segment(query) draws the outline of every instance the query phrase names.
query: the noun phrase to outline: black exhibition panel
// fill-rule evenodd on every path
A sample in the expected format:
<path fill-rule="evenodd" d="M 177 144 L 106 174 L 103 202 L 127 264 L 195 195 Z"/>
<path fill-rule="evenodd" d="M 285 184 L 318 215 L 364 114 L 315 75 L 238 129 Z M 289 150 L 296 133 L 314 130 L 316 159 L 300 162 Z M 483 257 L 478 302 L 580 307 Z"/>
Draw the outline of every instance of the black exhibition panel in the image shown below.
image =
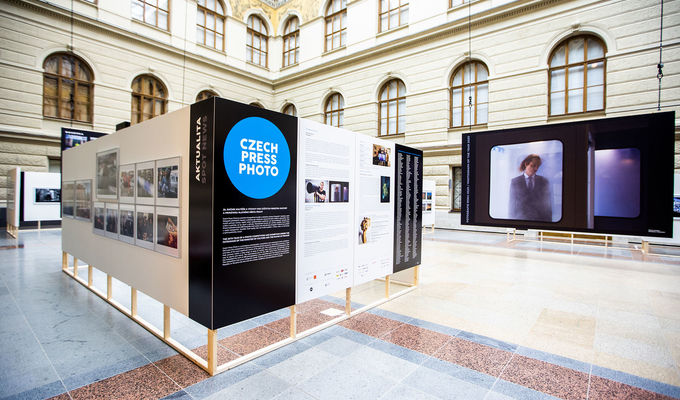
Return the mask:
<path fill-rule="evenodd" d="M 421 264 L 422 248 L 422 202 L 423 182 L 423 151 L 398 144 L 396 146 L 395 180 L 396 179 L 394 222 L 394 261 L 393 272 L 398 272 Z"/>
<path fill-rule="evenodd" d="M 672 237 L 672 208 L 674 161 L 674 111 L 642 115 L 581 121 L 467 134 L 463 135 L 462 155 L 463 174 L 461 224 L 517 228 L 665 237 Z M 528 149 L 533 143 L 559 143 L 561 166 L 555 167 L 561 183 L 561 192 L 554 197 L 560 200 L 554 204 L 559 208 L 555 220 L 512 219 L 512 215 L 494 216 L 492 204 L 505 194 L 492 185 L 492 174 L 509 174 L 493 163 L 494 154 L 526 144 Z M 628 197 L 617 198 L 615 193 L 605 193 L 613 188 L 611 182 L 618 182 Z M 616 177 L 616 161 L 624 170 L 629 169 L 635 172 L 628 181 L 626 176 Z M 633 155 L 608 162 L 613 155 L 606 150 Z M 513 169 L 515 175 L 522 176 L 520 171 Z M 620 209 L 635 211 L 616 211 Z M 610 182 L 608 187 L 603 182 Z"/>

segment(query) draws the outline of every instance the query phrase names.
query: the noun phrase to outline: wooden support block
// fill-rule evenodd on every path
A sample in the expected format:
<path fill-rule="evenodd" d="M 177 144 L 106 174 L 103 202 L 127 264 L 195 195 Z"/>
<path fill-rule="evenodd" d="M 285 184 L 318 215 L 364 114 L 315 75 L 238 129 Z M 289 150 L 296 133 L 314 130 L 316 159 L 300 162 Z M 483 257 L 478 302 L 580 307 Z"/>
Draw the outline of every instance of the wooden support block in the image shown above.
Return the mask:
<path fill-rule="evenodd" d="M 62 270 L 66 270 L 68 267 L 68 255 L 66 252 L 62 251 Z"/>
<path fill-rule="evenodd" d="M 414 268 L 414 286 L 417 286 L 419 283 L 419 265 L 416 265 Z"/>
<path fill-rule="evenodd" d="M 132 317 L 137 315 L 137 291 L 135 288 L 131 287 L 131 307 L 130 309 Z"/>
<path fill-rule="evenodd" d="M 649 242 L 645 240 L 642 240 L 642 252 L 645 254 L 649 254 Z"/>
<path fill-rule="evenodd" d="M 385 280 L 385 297 L 388 298 L 389 298 L 390 294 L 390 275 L 386 275 Z"/>
<path fill-rule="evenodd" d="M 78 260 L 75 256 L 74 258 L 74 274 L 73 272 L 74 277 L 77 277 L 78 275 Z"/>
<path fill-rule="evenodd" d="M 346 288 L 346 293 L 345 312 L 348 315 L 352 314 L 351 313 L 351 286 L 350 288 Z"/>
<path fill-rule="evenodd" d="M 111 300 L 112 298 L 112 278 L 111 276 L 107 274 L 107 289 L 106 296 L 107 300 Z"/>
<path fill-rule="evenodd" d="M 93 283 L 93 267 L 90 265 L 88 265 L 88 287 L 91 287 Z"/>
<path fill-rule="evenodd" d="M 170 333 L 171 329 L 170 322 L 170 307 L 166 305 L 164 305 L 164 314 L 163 321 L 164 319 L 163 332 L 163 336 L 166 340 L 170 338 Z"/>
<path fill-rule="evenodd" d="M 296 311 L 296 307 L 297 306 L 293 305 L 289 307 L 290 309 L 290 336 L 291 338 L 295 338 L 297 334 L 297 324 Z"/>
<path fill-rule="evenodd" d="M 211 376 L 215 376 L 217 365 L 217 346 L 216 335 L 217 331 L 215 330 L 208 329 L 207 359 L 208 368 L 208 372 Z"/>

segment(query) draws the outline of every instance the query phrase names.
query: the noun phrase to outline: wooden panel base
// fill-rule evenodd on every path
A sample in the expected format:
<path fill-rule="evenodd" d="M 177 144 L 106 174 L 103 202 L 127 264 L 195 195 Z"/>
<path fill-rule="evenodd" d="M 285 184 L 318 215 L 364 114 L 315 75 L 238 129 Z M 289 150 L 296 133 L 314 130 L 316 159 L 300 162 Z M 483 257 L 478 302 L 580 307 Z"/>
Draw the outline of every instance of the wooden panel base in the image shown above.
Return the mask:
<path fill-rule="evenodd" d="M 346 288 L 345 314 L 302 332 L 297 333 L 296 305 L 290 306 L 290 337 L 221 365 L 217 365 L 217 331 L 208 329 L 207 336 L 207 360 L 201 357 L 172 338 L 170 334 L 170 307 L 165 305 L 163 309 L 163 330 L 158 329 L 137 315 L 137 290 L 131 287 L 131 308 L 129 309 L 113 299 L 112 277 L 107 274 L 107 285 L 106 292 L 101 291 L 92 285 L 92 266 L 88 266 L 88 276 L 87 281 L 77 275 L 77 259 L 74 258 L 74 268 L 68 268 L 68 254 L 63 251 L 62 262 L 62 271 L 120 311 L 178 352 L 211 375 L 215 375 L 223 372 L 315 333 L 339 323 L 351 317 L 380 305 L 395 298 L 415 290 L 418 280 L 418 267 L 414 267 L 414 284 L 396 282 L 392 283 L 404 284 L 406 288 L 391 295 L 389 289 L 390 279 L 389 274 L 385 279 L 386 286 L 384 298 L 355 310 L 351 310 L 351 288 Z"/>

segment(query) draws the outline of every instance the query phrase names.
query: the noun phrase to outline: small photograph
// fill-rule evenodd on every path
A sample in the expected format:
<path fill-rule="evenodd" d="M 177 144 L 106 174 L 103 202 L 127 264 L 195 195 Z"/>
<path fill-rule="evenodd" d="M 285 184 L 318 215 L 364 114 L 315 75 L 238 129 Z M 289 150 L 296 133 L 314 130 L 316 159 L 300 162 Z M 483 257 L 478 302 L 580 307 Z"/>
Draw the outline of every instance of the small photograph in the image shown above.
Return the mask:
<path fill-rule="evenodd" d="M 85 201 L 90 202 L 92 199 L 91 184 L 91 180 L 85 180 L 81 181 L 76 181 L 76 191 L 75 195 L 76 197 L 76 201 L 85 202 Z"/>
<path fill-rule="evenodd" d="M 97 198 L 104 199 L 116 199 L 118 195 L 118 149 L 114 149 L 105 152 L 97 153 L 96 160 L 96 192 Z"/>
<path fill-rule="evenodd" d="M 305 179 L 305 203 L 324 203 L 329 202 L 329 197 L 327 193 L 328 181 L 323 180 L 309 179 Z"/>
<path fill-rule="evenodd" d="M 680 217 L 680 196 L 676 195 L 673 198 L 673 217 Z"/>
<path fill-rule="evenodd" d="M 330 202 L 334 203 L 337 202 L 349 202 L 349 182 L 337 181 L 329 181 L 329 188 Z"/>
<path fill-rule="evenodd" d="M 156 161 L 156 205 L 179 207 L 179 181 L 180 171 L 179 167 L 180 163 L 180 157 Z"/>
<path fill-rule="evenodd" d="M 359 230 L 358 241 L 359 245 L 361 245 L 369 242 L 369 230 L 371 222 L 371 221 L 370 217 L 365 217 L 360 221 L 359 226 Z"/>
<path fill-rule="evenodd" d="M 135 166 L 132 164 L 120 166 L 120 200 L 128 202 L 134 202 L 135 192 Z"/>
<path fill-rule="evenodd" d="M 390 177 L 386 176 L 381 176 L 380 181 L 380 202 L 383 203 L 389 203 L 390 201 Z"/>
<path fill-rule="evenodd" d="M 86 136 L 81 135 L 77 134 L 67 133 L 65 135 L 65 147 L 68 149 L 74 147 L 76 147 L 88 141 L 88 137 Z"/>
<path fill-rule="evenodd" d="M 106 229 L 106 234 L 108 237 L 117 238 L 118 234 L 118 204 L 106 204 L 106 224 L 105 222 Z"/>
<path fill-rule="evenodd" d="M 94 232 L 103 235 L 105 231 L 106 217 L 106 211 L 104 203 L 94 203 L 94 220 L 93 224 Z"/>
<path fill-rule="evenodd" d="M 431 203 L 427 203 L 425 206 L 425 211 L 431 211 L 432 209 L 432 205 Z"/>
<path fill-rule="evenodd" d="M 563 143 L 558 140 L 548 140 L 505 145 L 498 145 L 491 148 L 490 153 L 489 215 L 495 219 L 509 219 L 526 221 L 549 222 L 558 222 L 562 216 Z"/>
<path fill-rule="evenodd" d="M 373 154 L 372 161 L 373 165 L 382 166 L 391 166 L 390 153 L 390 149 L 380 145 L 373 144 Z"/>
<path fill-rule="evenodd" d="M 63 182 L 62 185 L 62 201 L 66 202 L 75 200 L 75 182 Z"/>
<path fill-rule="evenodd" d="M 76 219 L 84 220 L 89 221 L 91 220 L 91 202 L 76 202 L 76 209 L 75 213 Z"/>
<path fill-rule="evenodd" d="M 137 181 L 136 194 L 137 203 L 154 205 L 154 194 L 155 190 L 154 181 L 154 161 L 150 162 L 140 163 L 136 165 L 136 177 Z"/>
<path fill-rule="evenodd" d="M 150 206 L 136 206 L 136 213 L 135 221 L 136 225 L 136 234 L 135 245 L 149 249 L 153 249 L 154 245 L 154 208 Z"/>
<path fill-rule="evenodd" d="M 179 209 L 173 208 L 157 207 L 156 220 L 156 250 L 164 254 L 173 255 L 171 256 L 179 257 L 178 245 L 179 233 Z"/>
<path fill-rule="evenodd" d="M 127 204 L 121 204 L 119 214 L 119 240 L 128 243 L 134 243 L 135 238 L 134 235 L 134 206 Z"/>
<path fill-rule="evenodd" d="M 425 200 L 427 199 L 427 192 L 423 192 L 422 195 L 422 199 Z"/>
<path fill-rule="evenodd" d="M 74 204 L 71 200 L 71 202 L 63 202 L 62 205 L 62 215 L 66 217 L 74 217 Z"/>
<path fill-rule="evenodd" d="M 432 192 L 426 192 L 427 197 L 425 198 L 428 200 L 432 200 Z"/>
<path fill-rule="evenodd" d="M 35 188 L 35 198 L 34 203 L 52 203 L 61 201 L 61 189 Z"/>

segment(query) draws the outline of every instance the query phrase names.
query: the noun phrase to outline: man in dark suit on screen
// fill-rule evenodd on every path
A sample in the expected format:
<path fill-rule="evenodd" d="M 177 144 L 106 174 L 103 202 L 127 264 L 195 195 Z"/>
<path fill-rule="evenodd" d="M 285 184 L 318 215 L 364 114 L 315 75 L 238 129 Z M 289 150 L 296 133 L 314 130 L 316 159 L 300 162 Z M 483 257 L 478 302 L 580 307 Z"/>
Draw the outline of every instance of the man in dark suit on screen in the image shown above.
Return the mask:
<path fill-rule="evenodd" d="M 510 219 L 551 222 L 552 220 L 552 207 L 549 182 L 547 178 L 536 174 L 542 162 L 541 158 L 536 154 L 530 154 L 521 163 L 519 169 L 523 174 L 512 179 L 510 187 L 510 194 L 509 215 Z"/>

